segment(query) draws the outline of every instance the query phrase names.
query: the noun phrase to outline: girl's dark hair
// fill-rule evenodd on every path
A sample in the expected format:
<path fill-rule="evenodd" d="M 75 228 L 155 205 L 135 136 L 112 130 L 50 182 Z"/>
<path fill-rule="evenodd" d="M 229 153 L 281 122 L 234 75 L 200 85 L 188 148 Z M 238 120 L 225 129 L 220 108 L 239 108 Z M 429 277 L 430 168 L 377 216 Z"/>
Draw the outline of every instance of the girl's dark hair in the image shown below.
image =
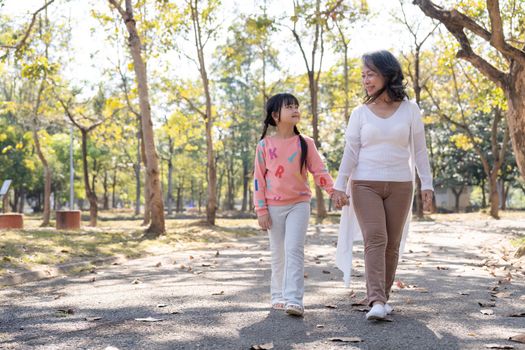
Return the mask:
<path fill-rule="evenodd" d="M 365 96 L 364 103 L 370 103 L 374 101 L 385 91 L 386 91 L 391 101 L 401 101 L 408 96 L 405 90 L 406 84 L 403 83 L 404 77 L 400 63 L 389 51 L 383 50 L 365 54 L 362 57 L 362 62 L 364 66 L 377 73 L 382 75 L 385 80 L 385 86 L 374 94 Z"/>
<path fill-rule="evenodd" d="M 275 112 L 278 116 L 277 120 L 279 121 L 281 116 L 281 110 L 283 106 L 290 105 L 295 105 L 299 106 L 299 102 L 297 98 L 291 94 L 287 93 L 281 93 L 275 95 L 268 99 L 265 109 L 266 111 L 266 117 L 264 121 L 264 126 L 262 135 L 260 139 L 262 140 L 266 135 L 269 125 L 274 126 L 278 126 L 274 118 L 272 117 Z M 305 140 L 298 130 L 297 126 L 294 126 L 294 133 L 299 136 L 301 149 L 301 156 L 300 161 L 301 167 L 300 169 L 301 173 L 306 166 L 308 146 Z"/>

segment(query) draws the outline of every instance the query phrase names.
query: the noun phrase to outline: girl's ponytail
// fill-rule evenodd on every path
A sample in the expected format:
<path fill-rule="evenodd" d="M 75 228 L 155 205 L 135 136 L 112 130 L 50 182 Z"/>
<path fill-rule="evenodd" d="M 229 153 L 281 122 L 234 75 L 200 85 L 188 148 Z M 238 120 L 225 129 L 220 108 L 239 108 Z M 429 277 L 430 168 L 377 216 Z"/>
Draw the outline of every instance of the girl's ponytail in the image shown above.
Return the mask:
<path fill-rule="evenodd" d="M 297 127 L 298 126 L 294 126 L 294 133 L 299 136 L 301 149 L 300 170 L 302 174 L 303 169 L 306 168 L 307 164 L 307 158 L 308 146 L 304 138 L 300 133 Z"/>

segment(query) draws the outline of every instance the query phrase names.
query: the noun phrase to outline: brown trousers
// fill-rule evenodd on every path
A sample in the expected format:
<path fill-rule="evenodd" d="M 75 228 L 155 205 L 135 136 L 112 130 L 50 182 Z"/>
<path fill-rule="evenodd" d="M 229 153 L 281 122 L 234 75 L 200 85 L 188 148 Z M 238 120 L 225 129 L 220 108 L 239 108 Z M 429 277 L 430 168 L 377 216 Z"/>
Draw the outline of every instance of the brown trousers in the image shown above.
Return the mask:
<path fill-rule="evenodd" d="M 352 180 L 352 201 L 359 224 L 363 234 L 364 242 L 365 270 L 368 303 L 372 306 L 375 301 L 383 303 L 388 301 L 391 288 L 394 281 L 399 255 L 399 248 L 406 219 L 412 202 L 413 192 L 413 185 L 411 181 L 406 182 L 373 181 L 363 180 Z"/>

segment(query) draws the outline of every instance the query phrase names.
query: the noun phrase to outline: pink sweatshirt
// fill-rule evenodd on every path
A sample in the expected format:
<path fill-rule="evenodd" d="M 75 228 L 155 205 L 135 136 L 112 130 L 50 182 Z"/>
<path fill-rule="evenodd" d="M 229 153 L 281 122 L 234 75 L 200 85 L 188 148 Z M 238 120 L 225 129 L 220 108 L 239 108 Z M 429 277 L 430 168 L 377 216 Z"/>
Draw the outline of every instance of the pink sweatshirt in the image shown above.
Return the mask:
<path fill-rule="evenodd" d="M 258 216 L 268 215 L 268 205 L 287 205 L 311 200 L 311 193 L 308 182 L 306 169 L 300 170 L 301 149 L 299 136 L 284 139 L 267 136 L 257 144 L 254 175 L 254 204 Z M 333 181 L 324 164 L 312 138 L 303 136 L 308 146 L 307 157 L 307 170 L 313 174 L 315 183 L 330 194 L 333 192 Z"/>

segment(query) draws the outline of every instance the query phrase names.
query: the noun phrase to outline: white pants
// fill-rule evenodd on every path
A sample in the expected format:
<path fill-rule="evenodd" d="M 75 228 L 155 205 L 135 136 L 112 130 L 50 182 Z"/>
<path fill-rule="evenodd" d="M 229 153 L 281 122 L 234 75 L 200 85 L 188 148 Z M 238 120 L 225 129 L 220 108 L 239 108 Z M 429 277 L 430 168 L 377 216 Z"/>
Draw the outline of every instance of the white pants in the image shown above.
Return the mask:
<path fill-rule="evenodd" d="M 269 235 L 271 252 L 272 256 L 271 291 L 272 304 L 278 303 L 293 304 L 303 306 L 304 284 L 304 247 L 310 212 L 310 202 L 301 202 L 299 203 L 282 206 L 269 206 L 268 208 L 270 217 L 272 221 L 272 226 L 268 231 Z"/>

